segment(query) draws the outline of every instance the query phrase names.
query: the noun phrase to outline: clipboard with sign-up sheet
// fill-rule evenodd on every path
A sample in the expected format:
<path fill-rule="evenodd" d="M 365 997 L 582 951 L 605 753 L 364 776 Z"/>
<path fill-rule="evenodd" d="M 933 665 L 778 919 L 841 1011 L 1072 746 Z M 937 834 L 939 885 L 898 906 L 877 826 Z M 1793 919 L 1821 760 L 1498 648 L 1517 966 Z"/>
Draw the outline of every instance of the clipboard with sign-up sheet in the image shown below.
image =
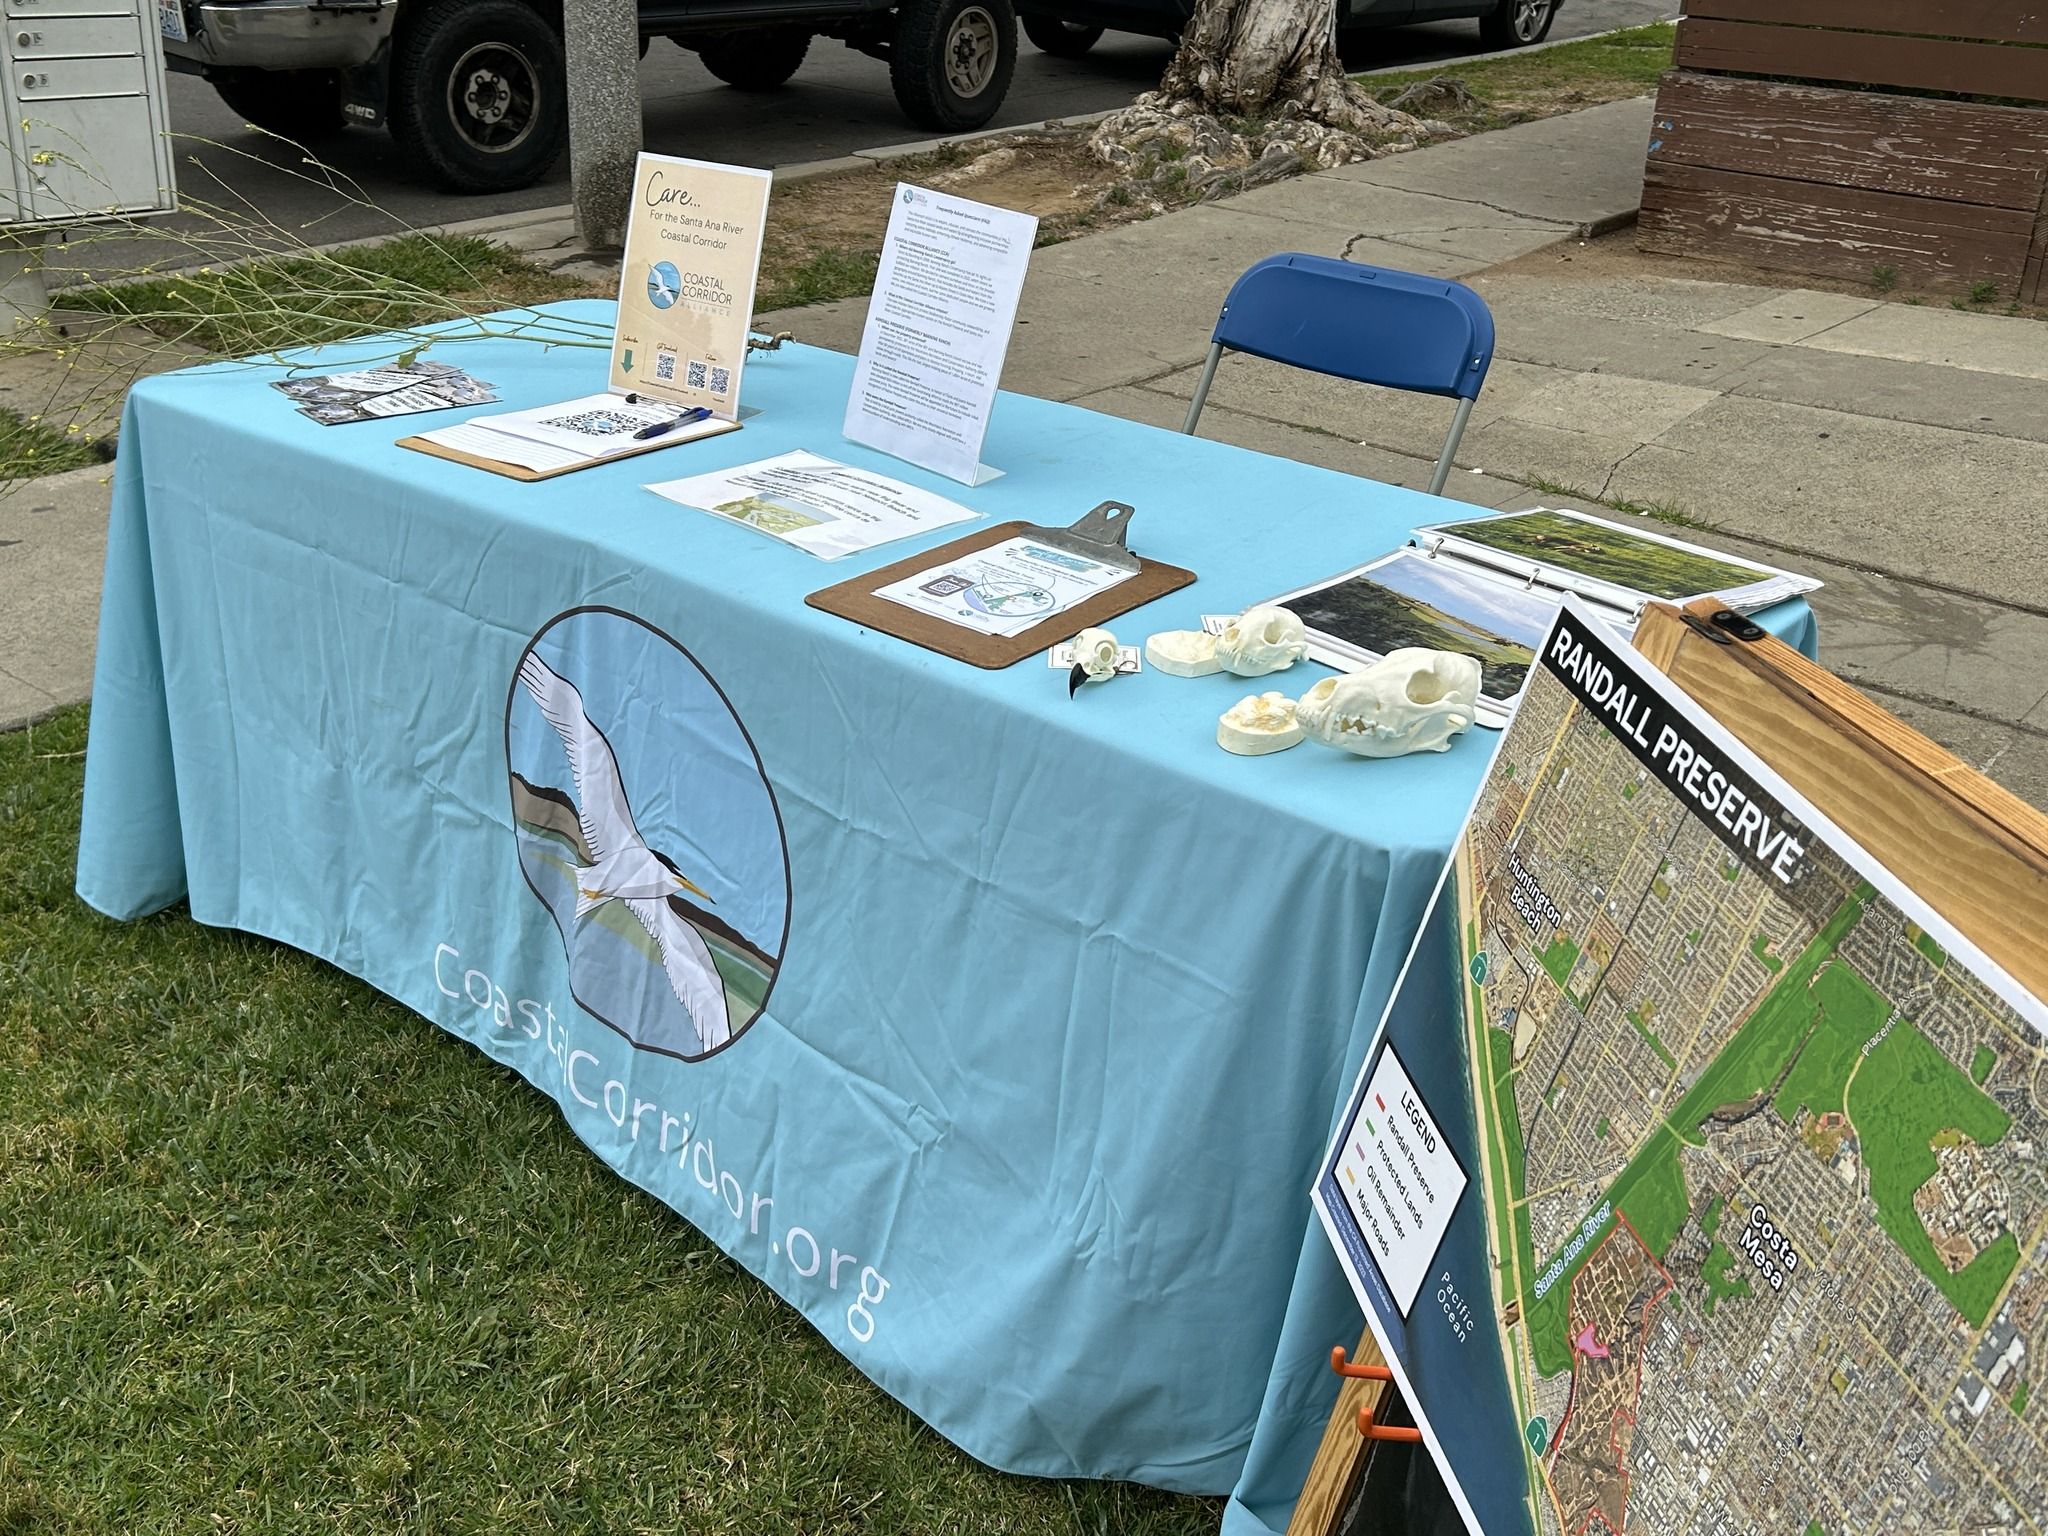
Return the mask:
<path fill-rule="evenodd" d="M 1130 506 L 1106 501 L 1068 528 L 1052 528 L 1016 521 L 996 525 L 809 595 L 807 605 L 984 669 L 999 670 L 1040 652 L 1049 646 L 1194 582 L 1195 572 L 1134 555 L 1126 545 Z"/>

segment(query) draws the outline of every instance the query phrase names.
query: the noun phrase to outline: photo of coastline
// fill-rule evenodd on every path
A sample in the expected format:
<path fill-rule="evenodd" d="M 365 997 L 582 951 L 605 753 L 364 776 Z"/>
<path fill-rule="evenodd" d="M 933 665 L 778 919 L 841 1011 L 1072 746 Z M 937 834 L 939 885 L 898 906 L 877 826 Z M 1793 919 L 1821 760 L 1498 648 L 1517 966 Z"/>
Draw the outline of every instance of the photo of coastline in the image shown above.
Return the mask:
<path fill-rule="evenodd" d="M 1476 578 L 1449 564 L 1412 551 L 1402 551 L 1335 581 L 1279 601 L 1297 613 L 1309 629 L 1376 656 L 1407 645 L 1472 655 L 1482 666 L 1482 695 L 1504 705 L 1517 696 L 1558 605 L 1554 597 Z"/>

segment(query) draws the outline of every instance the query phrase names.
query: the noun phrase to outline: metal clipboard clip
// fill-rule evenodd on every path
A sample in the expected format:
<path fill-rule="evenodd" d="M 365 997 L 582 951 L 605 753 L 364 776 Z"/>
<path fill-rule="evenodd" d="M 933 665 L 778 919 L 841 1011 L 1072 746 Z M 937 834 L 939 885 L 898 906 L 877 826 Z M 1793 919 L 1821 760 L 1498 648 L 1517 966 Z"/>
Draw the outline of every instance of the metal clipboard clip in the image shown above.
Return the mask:
<path fill-rule="evenodd" d="M 1065 528 L 1026 525 L 1030 536 L 1065 552 L 1085 557 L 1116 569 L 1137 572 L 1142 569 L 1141 561 L 1127 547 L 1127 528 L 1135 508 L 1119 501 L 1104 501 Z"/>

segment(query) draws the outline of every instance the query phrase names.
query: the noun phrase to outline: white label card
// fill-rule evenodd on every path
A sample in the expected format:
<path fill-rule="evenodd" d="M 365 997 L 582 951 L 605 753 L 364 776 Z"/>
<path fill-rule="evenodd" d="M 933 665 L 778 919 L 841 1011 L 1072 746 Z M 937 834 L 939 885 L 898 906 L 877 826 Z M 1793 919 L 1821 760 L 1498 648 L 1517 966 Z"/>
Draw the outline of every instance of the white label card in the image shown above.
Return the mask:
<path fill-rule="evenodd" d="M 1336 1166 L 1339 1179 L 1381 1275 L 1404 1317 L 1408 1314 L 1431 1266 L 1467 1178 L 1391 1046 L 1382 1054 L 1350 1125 Z"/>

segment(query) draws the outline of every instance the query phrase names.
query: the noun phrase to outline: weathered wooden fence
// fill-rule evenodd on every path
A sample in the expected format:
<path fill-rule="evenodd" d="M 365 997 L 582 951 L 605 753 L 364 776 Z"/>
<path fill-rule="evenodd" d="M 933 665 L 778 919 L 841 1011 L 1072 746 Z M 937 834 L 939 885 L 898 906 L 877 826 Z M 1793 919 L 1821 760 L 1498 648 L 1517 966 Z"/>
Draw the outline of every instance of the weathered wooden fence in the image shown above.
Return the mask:
<path fill-rule="evenodd" d="M 2048 106 L 1992 104 L 1969 96 L 2048 104 L 2048 0 L 1686 0 L 1672 69 L 1660 83 L 1637 242 L 1651 252 L 1719 257 L 1778 270 L 1882 281 L 1881 271 L 1908 285 L 1958 293 L 1989 282 L 2001 297 L 2048 303 Z"/>

